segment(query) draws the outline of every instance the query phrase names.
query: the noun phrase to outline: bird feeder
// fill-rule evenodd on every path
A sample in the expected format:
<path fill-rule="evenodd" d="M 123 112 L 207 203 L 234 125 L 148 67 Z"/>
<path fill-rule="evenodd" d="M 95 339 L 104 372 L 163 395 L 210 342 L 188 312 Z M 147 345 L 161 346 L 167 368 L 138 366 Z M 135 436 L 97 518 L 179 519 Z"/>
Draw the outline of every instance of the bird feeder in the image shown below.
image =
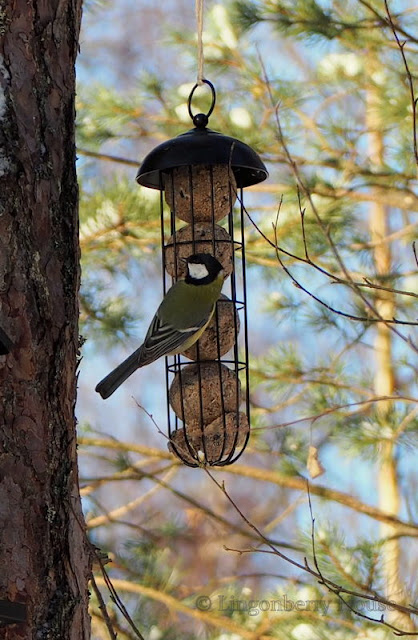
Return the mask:
<path fill-rule="evenodd" d="M 244 451 L 250 435 L 248 348 L 243 188 L 262 182 L 269 174 L 259 156 L 243 142 L 208 129 L 208 121 L 215 105 L 216 95 L 212 84 L 204 79 L 212 93 L 212 104 L 207 114 L 199 113 L 193 116 L 191 104 L 196 85 L 189 96 L 188 109 L 194 128 L 158 146 L 147 155 L 139 169 L 136 180 L 140 185 L 160 190 L 163 283 L 164 295 L 169 285 L 186 275 L 185 258 L 196 253 L 211 253 L 222 264 L 225 275 L 225 283 L 212 320 L 198 342 L 180 355 L 166 357 L 166 376 L 169 449 L 188 466 L 196 467 L 201 465 L 222 466 L 234 462 Z"/>

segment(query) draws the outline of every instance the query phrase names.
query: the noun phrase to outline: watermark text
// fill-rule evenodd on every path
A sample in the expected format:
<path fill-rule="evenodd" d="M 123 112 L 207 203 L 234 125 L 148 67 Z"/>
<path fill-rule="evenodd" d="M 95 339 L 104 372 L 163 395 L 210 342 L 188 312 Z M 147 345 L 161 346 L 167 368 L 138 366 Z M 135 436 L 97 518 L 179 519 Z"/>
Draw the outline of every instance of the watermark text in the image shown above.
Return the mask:
<path fill-rule="evenodd" d="M 324 615 L 338 611 L 344 606 L 340 600 L 336 599 L 315 599 L 309 600 L 291 599 L 285 594 L 273 599 L 253 599 L 237 598 L 220 594 L 216 596 L 201 595 L 196 599 L 195 604 L 196 608 L 201 611 L 215 611 L 229 613 L 236 611 L 239 612 L 244 612 L 251 616 L 255 616 L 265 612 L 291 612 L 312 611 Z M 361 602 L 356 603 L 356 610 L 364 612 L 383 612 L 394 608 L 375 601 L 366 600 Z"/>

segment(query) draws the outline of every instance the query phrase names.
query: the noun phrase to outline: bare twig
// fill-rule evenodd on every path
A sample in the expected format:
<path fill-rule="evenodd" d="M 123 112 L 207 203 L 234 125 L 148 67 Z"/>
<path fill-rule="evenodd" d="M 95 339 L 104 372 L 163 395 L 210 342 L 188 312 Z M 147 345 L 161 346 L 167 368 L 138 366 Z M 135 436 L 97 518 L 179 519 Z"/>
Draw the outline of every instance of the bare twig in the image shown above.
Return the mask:
<path fill-rule="evenodd" d="M 91 555 L 100 567 L 105 583 L 109 590 L 111 599 L 127 621 L 139 640 L 145 640 L 133 621 L 119 596 L 114 588 L 105 568 L 105 563 L 103 558 L 96 547 L 92 544 L 87 535 L 85 527 L 80 520 L 70 501 L 69 506 L 76 522 L 81 531 L 86 543 L 90 550 Z M 114 633 L 112 627 L 108 627 L 109 633 Z M 111 635 L 112 640 L 117 637 L 115 635 Z M 103 602 L 101 595 L 99 601 Z M 95 582 L 96 587 L 97 589 L 97 582 Z M 93 581 L 93 576 L 90 577 Z M 107 611 L 105 607 L 106 615 Z"/>
<path fill-rule="evenodd" d="M 413 135 L 413 150 L 416 163 L 418 166 L 417 128 L 417 116 L 416 112 L 417 108 L 417 100 L 415 97 L 413 81 L 404 50 L 406 42 L 400 42 L 397 32 L 400 28 L 394 24 L 387 0 L 384 0 L 384 2 L 389 23 L 402 57 L 406 73 L 410 93 L 412 109 L 412 115 L 413 123 L 412 121 Z"/>
<path fill-rule="evenodd" d="M 139 640 L 145 640 L 133 621 L 112 583 L 108 575 L 106 570 L 100 557 L 98 557 L 103 578 L 106 585 L 109 591 L 111 599 L 127 621 L 132 629 Z"/>
<path fill-rule="evenodd" d="M 393 319 L 387 319 L 382 317 L 379 311 L 365 295 L 355 282 L 344 263 L 340 255 L 336 245 L 332 237 L 329 226 L 324 223 L 313 201 L 310 189 L 306 185 L 292 156 L 285 140 L 279 116 L 279 104 L 275 104 L 270 84 L 262 58 L 259 55 L 259 60 L 263 71 L 265 84 L 270 97 L 271 104 L 274 110 L 277 129 L 277 138 L 282 147 L 288 162 L 296 179 L 297 184 L 303 192 L 309 201 L 311 208 L 319 227 L 327 241 L 329 245 L 333 255 L 346 279 L 346 283 L 361 300 L 365 306 L 372 314 L 372 318 L 368 318 L 360 321 L 369 322 L 372 320 L 385 324 L 390 330 L 411 347 L 414 351 L 418 352 L 418 346 L 414 344 L 411 337 L 406 337 L 394 326 L 401 323 Z M 292 278 L 295 284 L 316 299 L 314 295 L 299 285 L 299 283 Z M 323 300 L 317 299 L 320 304 L 323 304 Z M 356 317 L 348 315 L 351 320 Z M 330 306 L 330 311 L 335 311 Z M 277 238 L 274 246 L 277 246 Z"/>
<path fill-rule="evenodd" d="M 274 425 L 270 425 L 265 427 L 255 427 L 252 429 L 258 431 L 282 428 L 302 423 L 307 421 L 314 422 L 325 416 L 340 410 L 352 407 L 360 406 L 377 402 L 387 402 L 388 400 L 397 401 L 402 400 L 405 402 L 418 403 L 418 399 L 404 396 L 395 396 L 375 396 L 371 398 L 355 402 L 330 407 L 319 413 L 287 422 Z"/>
<path fill-rule="evenodd" d="M 91 575 L 90 580 L 93 590 L 96 596 L 99 603 L 99 609 L 101 613 L 103 619 L 108 630 L 109 636 L 112 640 L 117 640 L 117 635 L 113 629 L 112 621 L 111 620 L 101 593 L 97 585 L 95 580 L 94 575 Z"/>
<path fill-rule="evenodd" d="M 94 517 L 87 521 L 87 528 L 90 530 L 102 526 L 119 519 L 120 517 L 137 508 L 141 504 L 150 498 L 162 488 L 161 485 L 156 484 L 145 493 L 107 513 Z M 162 480 L 165 482 L 173 477 L 179 469 L 173 465 L 166 473 Z"/>
<path fill-rule="evenodd" d="M 341 592 L 357 597 L 366 598 L 362 595 L 358 596 L 358 593 L 344 589 L 327 579 L 323 574 L 321 570 L 317 559 L 315 539 L 315 520 L 313 513 L 310 493 L 309 482 L 307 482 L 308 503 L 311 519 L 311 531 L 312 551 L 315 567 L 320 577 L 319 584 L 323 584 L 330 592 L 337 596 L 344 606 L 350 610 L 357 616 L 372 622 L 381 624 L 389 628 L 398 636 L 417 636 L 418 632 L 411 632 L 402 630 L 386 621 L 383 614 L 378 620 L 361 612 L 350 604 L 347 600 L 342 597 Z M 368 599 L 375 601 L 382 602 L 380 597 L 375 591 Z M 416 613 L 414 607 L 407 613 L 410 615 Z M 307 567 L 308 565 L 305 557 L 305 563 Z M 365 587 L 359 587 L 363 589 Z"/>
<path fill-rule="evenodd" d="M 392 324 L 414 326 L 418 325 L 418 321 L 405 321 L 394 318 L 392 319 L 377 317 L 379 318 L 357 316 L 339 310 L 322 300 L 310 291 L 299 282 L 286 266 L 282 260 L 278 248 L 277 228 L 276 223 L 273 223 L 276 251 L 276 256 L 279 263 L 282 268 L 291 280 L 295 286 L 303 291 L 322 306 L 329 310 L 335 314 L 349 319 L 366 323 L 377 323 L 382 321 L 386 324 Z M 310 259 L 308 263 L 313 264 Z M 305 248 L 305 254 L 307 251 L 306 246 Z"/>
<path fill-rule="evenodd" d="M 138 408 L 144 412 L 149 418 L 152 422 L 153 424 L 156 428 L 157 432 L 165 438 L 168 439 L 168 438 L 167 434 L 162 431 L 155 420 L 152 414 L 149 413 L 147 409 L 143 406 L 139 404 L 135 398 L 133 398 L 134 401 Z"/>
<path fill-rule="evenodd" d="M 386 26 L 387 23 L 385 17 L 378 12 L 373 6 L 373 5 L 366 0 L 358 0 L 359 2 L 373 13 L 379 21 L 381 26 Z M 412 34 L 408 32 L 402 27 L 400 25 L 396 25 L 396 29 L 412 42 L 418 43 L 417 37 Z"/>
<path fill-rule="evenodd" d="M 329 278 L 332 284 L 343 284 L 352 288 L 365 287 L 378 290 L 384 290 L 403 295 L 418 297 L 418 294 L 413 293 L 373 284 L 368 281 L 362 283 L 352 280 L 342 279 L 316 264 L 309 257 L 306 241 L 304 223 L 304 210 L 301 208 L 302 224 L 302 230 L 304 241 L 305 258 L 302 258 L 280 247 L 278 243 L 278 236 L 277 227 L 278 215 L 282 205 L 283 199 L 281 196 L 276 217 L 276 221 L 272 224 L 275 238 L 274 242 L 270 240 L 266 234 L 259 228 L 241 201 L 240 203 L 249 220 L 266 242 L 275 249 L 277 259 L 281 267 L 292 281 L 295 286 L 303 291 L 321 305 L 337 315 L 356 321 L 371 324 L 382 322 L 386 324 L 412 326 L 418 326 L 418 321 L 405 321 L 394 318 L 382 318 L 378 313 L 378 317 L 368 316 L 356 316 L 337 309 L 328 304 L 316 296 L 300 283 L 292 274 L 279 255 L 284 254 L 299 262 L 301 262 L 313 267 L 322 274 Z M 417 352 L 418 348 L 409 337 L 407 338 L 396 332 L 403 339 Z"/>
<path fill-rule="evenodd" d="M 306 558 L 304 560 L 304 565 L 278 550 L 264 535 L 260 529 L 248 518 L 245 515 L 232 498 L 226 489 L 224 482 L 218 482 L 209 470 L 206 467 L 204 470 L 210 478 L 221 491 L 229 502 L 244 521 L 257 535 L 267 546 L 269 550 L 250 549 L 242 550 L 234 550 L 238 553 L 251 553 L 257 551 L 261 553 L 271 553 L 279 557 L 296 568 L 308 573 L 314 577 L 330 591 L 334 593 L 344 604 L 357 615 L 373 622 L 382 624 L 392 629 L 397 636 L 418 635 L 418 632 L 414 633 L 404 631 L 386 622 L 383 615 L 378 621 L 356 610 L 342 598 L 341 593 L 367 601 L 378 602 L 388 607 L 391 607 L 409 615 L 418 615 L 418 608 L 412 606 L 405 606 L 388 600 L 382 596 L 371 595 L 348 589 L 334 582 L 323 576 L 316 560 L 316 553 L 314 556 L 315 570 L 311 568 Z"/>
<path fill-rule="evenodd" d="M 139 167 L 140 162 L 136 160 L 133 160 L 121 157 L 102 153 L 80 148 L 77 148 L 77 153 L 87 157 L 91 157 L 102 160 L 114 162 L 131 166 Z"/>
<path fill-rule="evenodd" d="M 297 194 L 301 219 L 302 234 L 303 242 L 305 253 L 305 258 L 310 264 L 311 262 L 308 251 L 306 236 L 305 225 L 305 212 L 306 212 L 305 208 L 302 208 L 301 200 L 301 196 L 298 184 L 297 187 Z M 277 229 L 277 224 L 278 220 L 276 218 L 276 224 L 272 227 Z M 275 242 L 277 247 L 276 232 L 275 234 Z"/>
<path fill-rule="evenodd" d="M 376 520 L 395 526 L 405 535 L 418 537 L 418 525 L 404 521 L 358 499 L 351 494 L 324 486 L 317 483 L 311 487 L 311 493 L 324 499 L 336 502 Z M 305 487 L 305 481 L 303 477 L 293 477 L 286 474 L 282 474 L 276 470 L 265 469 L 234 463 L 236 464 L 223 467 L 223 472 L 253 479 L 292 489 L 303 491 Z M 112 439 L 89 438 L 84 436 L 79 438 L 80 445 L 102 447 L 124 451 L 130 451 L 146 455 L 158 456 L 160 459 L 173 460 L 173 456 L 168 452 L 137 444 L 119 442 Z M 229 527 L 248 537 L 252 537 L 251 533 L 244 530 L 219 517 L 210 510 L 202 506 L 201 502 L 196 501 L 167 485 L 167 489 L 190 504 Z M 151 474 L 140 474 L 135 470 L 138 478 L 145 477 L 157 482 L 159 481 Z M 417 400 L 402 397 L 395 398 L 412 402 Z M 181 462 L 177 461 L 173 464 L 180 466 Z M 301 418 L 302 421 L 311 418 Z"/>
<path fill-rule="evenodd" d="M 136 640 L 136 636 L 125 628 L 123 626 L 117 619 L 115 615 L 115 620 L 112 620 L 112 625 L 114 630 L 116 634 L 117 639 L 122 638 L 125 640 Z M 90 615 L 94 618 L 102 620 L 102 615 L 100 611 L 91 608 Z"/>
<path fill-rule="evenodd" d="M 348 282 L 347 280 L 336 275 L 315 263 L 309 256 L 306 241 L 306 234 L 304 243 L 305 259 L 286 250 L 270 239 L 259 227 L 243 204 L 240 202 L 247 217 L 261 237 L 274 249 L 298 262 L 311 266 L 323 275 L 329 278 L 332 284 L 340 284 L 348 286 L 354 285 L 360 287 L 386 291 L 400 295 L 418 298 L 418 294 L 414 292 L 396 289 L 375 284 L 364 278 L 364 282 L 354 281 Z M 301 208 L 300 212 L 302 217 L 302 233 L 305 234 L 304 221 L 305 210 Z M 279 211 L 283 203 L 283 197 L 281 195 L 278 207 Z M 368 318 L 368 322 L 379 322 L 380 319 Z M 413 247 L 416 245 L 413 242 Z M 298 195 L 300 193 L 298 188 Z"/>
<path fill-rule="evenodd" d="M 169 593 L 165 592 L 160 588 L 155 588 L 121 579 L 114 579 L 113 582 L 116 588 L 126 591 L 135 595 L 150 598 L 163 604 L 172 611 L 182 614 L 219 629 L 225 629 L 241 638 L 251 640 L 270 640 L 264 636 L 260 636 L 256 631 L 250 631 L 244 628 L 241 624 L 226 616 L 219 616 L 215 615 L 210 611 L 200 610 L 187 605 L 179 599 Z M 97 584 L 106 583 L 102 578 L 98 577 Z"/>

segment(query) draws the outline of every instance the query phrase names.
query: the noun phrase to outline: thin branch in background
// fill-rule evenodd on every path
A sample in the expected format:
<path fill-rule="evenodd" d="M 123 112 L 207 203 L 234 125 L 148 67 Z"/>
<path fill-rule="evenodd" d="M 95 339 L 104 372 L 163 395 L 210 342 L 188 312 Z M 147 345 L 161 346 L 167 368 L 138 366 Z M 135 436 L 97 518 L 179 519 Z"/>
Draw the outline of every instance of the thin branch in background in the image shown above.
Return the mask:
<path fill-rule="evenodd" d="M 137 473 L 132 472 L 131 467 L 123 471 L 101 476 L 100 475 L 92 476 L 81 475 L 81 482 L 80 495 L 85 498 L 105 484 L 115 482 L 119 483 L 125 481 L 134 480 L 138 479 Z M 130 466 L 137 470 L 152 464 L 160 462 L 160 457 L 152 457 L 135 462 Z M 160 475 L 175 465 L 174 461 L 167 465 L 160 467 L 152 472 L 156 475 Z"/>
<path fill-rule="evenodd" d="M 140 640 L 145 640 L 129 614 L 121 599 L 114 588 L 105 568 L 105 561 L 107 561 L 107 556 L 104 558 L 99 549 L 94 545 L 93 545 L 88 536 L 85 527 L 80 520 L 70 501 L 69 505 L 74 518 L 84 538 L 87 545 L 90 550 L 91 556 L 99 566 L 105 583 L 109 591 L 111 599 L 129 624 L 135 635 Z M 110 621 L 103 599 L 100 594 L 99 602 L 103 603 L 105 615 L 107 615 L 107 620 L 104 617 L 105 622 L 110 634 L 114 634 L 109 636 L 113 639 L 117 637 L 114 632 L 112 626 L 107 625 L 107 621 L 108 619 Z M 92 581 L 93 590 L 98 585 L 94 582 L 93 574 L 89 577 Z"/>
<path fill-rule="evenodd" d="M 113 628 L 117 635 L 117 640 L 120 638 L 124 638 L 126 640 L 134 640 L 137 638 L 125 628 L 115 619 L 112 623 Z M 93 608 L 90 613 L 92 617 L 98 619 L 102 619 L 101 613 Z"/>
<path fill-rule="evenodd" d="M 398 527 L 405 536 L 418 537 L 418 526 L 386 513 L 377 508 L 365 503 L 349 494 L 335 489 L 330 489 L 317 483 L 311 487 L 312 493 L 324 499 L 336 502 L 376 520 Z M 276 486 L 289 488 L 293 490 L 304 491 L 305 487 L 304 479 L 300 477 L 288 476 L 277 471 L 258 467 L 251 467 L 237 463 L 223 468 L 223 472 L 270 483 Z M 79 439 L 79 445 L 109 448 L 113 450 L 129 451 L 166 460 L 180 467 L 181 463 L 173 460 L 172 454 L 146 446 L 96 438 L 81 437 Z M 253 534 L 236 524 L 231 523 L 216 514 L 208 508 L 202 507 L 201 503 L 167 485 L 167 489 L 175 495 L 226 526 L 246 537 L 253 537 Z M 387 399 L 403 400 L 416 404 L 416 399 L 405 396 L 387 397 Z M 146 477 L 158 483 L 158 479 L 151 474 L 139 474 L 137 470 L 133 469 L 139 479 Z M 272 540 L 272 544 L 289 548 L 290 545 Z M 300 551 L 299 547 L 292 545 L 293 550 Z"/>
<path fill-rule="evenodd" d="M 332 284 L 341 284 L 347 286 L 351 284 L 346 280 L 332 273 L 315 263 L 309 256 L 303 258 L 286 250 L 277 243 L 272 242 L 264 232 L 259 227 L 237 195 L 244 212 L 253 226 L 262 238 L 274 249 L 298 262 L 311 266 L 323 275 L 329 278 Z M 364 282 L 351 281 L 358 287 L 362 287 L 377 290 L 382 290 L 401 295 L 418 298 L 418 294 L 410 291 L 400 290 L 375 284 L 364 278 Z M 305 209 L 300 208 L 300 212 L 302 217 L 302 234 L 305 234 L 304 248 L 305 256 L 308 252 L 306 241 L 306 235 L 304 221 Z M 283 203 L 283 196 L 281 194 L 278 209 L 279 211 Z M 368 318 L 368 322 L 381 321 L 378 319 Z M 300 190 L 297 184 L 297 190 L 299 196 Z"/>
<path fill-rule="evenodd" d="M 313 201 L 311 192 L 304 181 L 286 143 L 282 129 L 279 114 L 279 104 L 275 103 L 267 74 L 263 60 L 259 54 L 259 60 L 263 73 L 265 83 L 275 115 L 277 130 L 277 138 L 283 149 L 288 162 L 291 167 L 297 183 L 308 199 L 313 213 L 318 224 L 328 243 L 335 258 L 346 278 L 346 283 L 363 302 L 365 307 L 369 309 L 377 321 L 384 324 L 395 334 L 407 344 L 415 351 L 418 352 L 418 346 L 414 344 L 411 337 L 404 336 L 394 325 L 399 324 L 392 319 L 387 319 L 383 318 L 378 310 L 363 293 L 361 289 L 353 279 L 342 259 L 331 235 L 329 225 L 325 225 Z M 366 320 L 370 323 L 370 318 Z M 331 277 L 335 280 L 335 276 Z"/>
<path fill-rule="evenodd" d="M 235 195 L 248 219 L 259 234 L 276 252 L 280 252 L 296 261 L 311 266 L 323 275 L 329 278 L 332 284 L 340 284 L 352 287 L 352 285 L 378 290 L 382 290 L 401 295 L 414 297 L 418 298 L 418 294 L 409 291 L 399 290 L 375 284 L 364 278 L 365 282 L 348 281 L 335 275 L 313 262 L 308 253 L 304 220 L 305 210 L 301 205 L 299 185 L 296 185 L 298 194 L 299 206 L 302 222 L 302 231 L 304 242 L 305 258 L 296 255 L 279 246 L 277 239 L 273 243 L 270 239 L 260 228 L 250 214 L 240 197 L 237 190 L 235 188 Z M 361 321 L 366 321 L 370 323 L 383 321 L 379 318 L 375 318 L 369 317 L 365 320 L 351 316 L 351 318 Z M 276 220 L 276 228 L 283 201 L 283 195 L 281 195 L 277 209 Z M 388 320 L 386 321 L 394 324 L 399 324 L 402 322 L 395 319 Z M 404 324 L 415 326 L 417 322 L 408 322 Z M 404 337 L 403 338 L 414 348 L 416 347 Z M 295 284 L 299 289 L 301 287 Z M 413 245 L 415 249 L 415 243 Z"/>
<path fill-rule="evenodd" d="M 418 326 L 418 321 L 405 321 L 394 318 L 390 319 L 356 316 L 337 309 L 322 300 L 310 291 L 299 282 L 285 265 L 281 258 L 278 246 L 277 217 L 276 222 L 272 223 L 274 232 L 276 252 L 277 259 L 280 265 L 295 286 L 303 291 L 322 306 L 329 310 L 335 314 L 351 320 L 368 323 L 384 322 L 386 324 L 391 324 L 411 326 Z M 307 251 L 306 244 L 305 246 L 305 254 Z M 311 261 L 308 262 L 312 265 Z"/>
<path fill-rule="evenodd" d="M 416 163 L 418 166 L 417 127 L 417 98 L 415 98 L 414 88 L 412 76 L 408 64 L 404 49 L 406 43 L 400 41 L 397 32 L 398 28 L 394 24 L 388 4 L 387 0 L 384 0 L 387 15 L 389 23 L 402 57 L 406 73 L 410 93 L 412 109 L 413 145 L 413 150 Z"/>
<path fill-rule="evenodd" d="M 104 601 L 101 593 L 92 574 L 90 578 L 90 582 L 92 586 L 94 592 L 99 603 L 99 609 L 101 613 L 101 616 L 104 621 L 108 631 L 111 640 L 117 640 L 117 635 L 114 630 L 106 605 Z"/>
<path fill-rule="evenodd" d="M 297 184 L 297 193 L 299 208 L 301 219 L 302 235 L 304 248 L 305 252 L 305 256 L 306 260 L 310 263 L 312 262 L 309 256 L 307 245 L 305 225 L 305 215 L 306 209 L 302 207 L 300 190 Z M 276 228 L 278 221 L 276 218 Z"/>
<path fill-rule="evenodd" d="M 272 552 L 297 568 L 303 569 L 303 565 L 278 550 L 274 544 L 257 528 L 255 524 L 250 521 L 244 514 L 238 506 L 233 500 L 227 491 L 224 482 L 221 483 L 217 481 L 207 467 L 202 467 L 209 477 L 222 492 L 242 519 L 256 534 L 256 539 L 260 540 L 270 548 Z M 256 551 L 256 547 L 250 550 L 252 551 Z"/>
<path fill-rule="evenodd" d="M 138 167 L 140 165 L 140 161 L 134 160 L 129 159 L 118 156 L 111 155 L 92 151 L 80 148 L 77 148 L 77 153 L 81 155 L 107 161 L 114 162 L 130 166 Z"/>
<path fill-rule="evenodd" d="M 127 621 L 134 632 L 136 636 L 140 640 L 145 640 L 133 621 L 117 592 L 114 587 L 105 569 L 102 561 L 99 555 L 98 559 L 103 578 L 108 589 L 112 600 L 115 604 L 123 616 Z"/>
<path fill-rule="evenodd" d="M 370 324 L 380 322 L 384 322 L 390 324 L 402 324 L 408 326 L 418 326 L 418 321 L 402 321 L 395 318 L 389 319 L 356 316 L 342 312 L 328 305 L 305 288 L 293 277 L 278 255 L 281 253 L 298 261 L 313 267 L 322 274 L 330 279 L 332 284 L 342 284 L 348 286 L 353 284 L 357 287 L 365 287 L 373 289 L 382 290 L 418 298 L 418 294 L 412 292 L 399 290 L 374 284 L 368 281 L 362 283 L 351 281 L 351 283 L 329 272 L 313 262 L 309 256 L 306 241 L 304 219 L 305 209 L 300 209 L 302 220 L 302 232 L 304 240 L 304 249 L 306 258 L 302 258 L 280 247 L 278 243 L 278 220 L 283 200 L 281 195 L 278 207 L 275 222 L 272 224 L 274 232 L 275 241 L 273 243 L 258 226 L 249 213 L 237 194 L 237 196 L 246 215 L 256 230 L 271 247 L 274 248 L 279 264 L 293 282 L 296 287 L 301 289 L 323 306 L 335 313 L 356 321 L 366 322 Z M 410 339 L 401 336 L 414 350 L 418 350 Z M 297 186 L 298 195 L 301 193 Z"/>
<path fill-rule="evenodd" d="M 418 257 L 416 247 L 416 242 L 414 241 L 413 240 L 412 247 L 415 259 L 418 268 Z"/>
<path fill-rule="evenodd" d="M 316 558 L 316 553 L 314 556 L 315 570 L 310 567 L 306 558 L 304 560 L 304 565 L 299 562 L 279 551 L 264 535 L 251 520 L 249 520 L 231 497 L 226 489 L 224 482 L 218 482 L 210 471 L 206 467 L 202 467 L 209 477 L 221 491 L 235 510 L 249 527 L 255 532 L 262 542 L 268 546 L 270 550 L 263 550 L 252 548 L 244 550 L 232 549 L 226 548 L 226 550 L 234 551 L 240 554 L 258 552 L 276 555 L 288 563 L 314 577 L 330 591 L 336 595 L 342 603 L 356 615 L 366 619 L 376 624 L 381 624 L 393 630 L 394 633 L 399 636 L 418 636 L 418 632 L 406 632 L 386 622 L 383 615 L 377 620 L 367 616 L 356 610 L 342 598 L 341 593 L 364 600 L 381 603 L 387 607 L 391 607 L 409 615 L 418 615 L 418 608 L 412 606 L 404 606 L 380 596 L 366 594 L 348 589 L 335 583 L 324 576 L 319 568 Z M 310 497 L 308 492 L 309 505 L 310 503 Z"/>
<path fill-rule="evenodd" d="M 381 401 L 386 403 L 388 400 L 395 401 L 404 401 L 414 403 L 418 403 L 418 399 L 401 396 L 376 396 L 368 399 L 336 406 L 330 407 L 317 414 L 274 425 L 255 427 L 252 428 L 253 431 L 261 431 L 282 428 L 296 425 L 303 422 L 310 421 L 313 423 L 323 417 L 338 411 L 352 407 L 361 406 Z"/>
<path fill-rule="evenodd" d="M 316 219 L 340 267 L 346 278 L 346 284 L 358 295 L 365 305 L 375 316 L 375 318 L 368 318 L 362 321 L 370 322 L 373 321 L 378 322 L 382 322 L 394 333 L 413 348 L 418 353 L 418 348 L 412 341 L 410 337 L 408 338 L 402 334 L 392 325 L 395 324 L 404 324 L 404 322 L 393 319 L 384 319 L 376 308 L 363 293 L 348 271 L 331 236 L 329 225 L 325 226 L 313 201 L 311 192 L 302 179 L 298 168 L 292 157 L 285 141 L 278 113 L 279 105 L 275 106 L 275 114 L 279 140 L 283 147 L 288 158 L 288 161 L 292 168 L 296 179 L 308 199 Z M 273 97 L 267 76 L 265 78 L 272 101 Z M 295 284 L 312 296 L 314 296 L 295 281 Z M 409 324 L 415 325 L 418 323 L 414 322 Z M 319 303 L 326 305 L 317 299 Z M 350 319 L 356 319 L 353 315 Z M 331 307 L 328 308 L 333 311 Z"/>
<path fill-rule="evenodd" d="M 363 277 L 364 281 L 363 283 L 357 283 L 357 287 L 358 286 L 384 291 L 386 291 L 395 294 L 417 298 L 418 298 L 418 293 L 411 292 L 409 291 L 399 290 L 392 287 L 385 287 L 380 285 L 376 285 L 370 281 L 367 277 Z M 339 284 L 337 281 L 335 284 Z"/>
<path fill-rule="evenodd" d="M 151 599 L 162 604 L 175 614 L 181 615 L 185 615 L 196 620 L 200 623 L 204 623 L 230 632 L 235 637 L 251 640 L 269 640 L 264 636 L 260 636 L 257 632 L 247 630 L 240 621 L 236 622 L 231 618 L 226 616 L 214 615 L 212 611 L 204 610 L 197 608 L 193 608 L 183 602 L 177 597 L 168 592 L 161 589 L 161 587 L 157 588 L 146 586 L 137 582 L 130 582 L 126 580 L 115 578 L 112 583 L 120 590 L 125 590 L 132 594 L 137 598 L 139 596 Z M 96 583 L 100 584 L 105 581 L 99 576 Z"/>
<path fill-rule="evenodd" d="M 330 592 L 337 596 L 341 603 L 357 616 L 372 622 L 381 624 L 389 628 L 398 636 L 417 636 L 418 632 L 410 632 L 404 631 L 386 621 L 383 614 L 381 616 L 379 620 L 377 620 L 359 611 L 348 602 L 341 596 L 341 589 L 337 588 L 325 577 L 323 575 L 319 567 L 316 553 L 315 536 L 315 518 L 313 517 L 313 513 L 310 494 L 309 483 L 308 481 L 307 484 L 308 502 L 311 520 L 311 530 L 312 552 L 316 569 L 321 578 L 319 584 L 323 584 Z M 374 593 L 374 599 L 379 600 L 379 596 Z M 306 558 L 305 557 L 305 562 L 308 567 Z"/>
<path fill-rule="evenodd" d="M 322 580 L 322 584 L 326 585 L 325 583 L 320 570 L 317 559 L 315 545 L 315 518 L 313 517 L 313 513 L 310 493 L 309 484 L 308 480 L 306 483 L 308 500 L 308 504 L 310 513 L 311 521 L 311 538 L 312 550 L 314 562 L 315 567 Z M 304 560 L 307 567 L 309 566 L 305 556 Z"/>
<path fill-rule="evenodd" d="M 139 409 L 143 411 L 149 418 L 151 420 L 153 424 L 156 428 L 158 433 L 164 437 L 168 440 L 169 439 L 166 433 L 163 432 L 158 425 L 154 418 L 152 414 L 150 414 L 146 408 L 139 404 L 135 398 L 133 398 L 135 403 Z"/>
<path fill-rule="evenodd" d="M 132 471 L 137 473 L 138 479 L 146 478 L 156 483 L 161 487 L 166 489 L 173 495 L 197 509 L 215 521 L 220 523 L 228 529 L 226 530 L 231 530 L 245 537 L 256 539 L 250 532 L 217 513 L 208 507 L 204 506 L 201 501 L 195 499 L 183 492 L 177 489 L 162 479 L 155 477 L 154 473 L 149 473 L 137 470 L 131 466 Z M 269 542 L 276 547 L 281 547 L 295 551 L 299 551 L 302 549 L 298 546 L 285 541 L 273 540 Z M 180 468 L 180 462 L 176 463 L 175 469 Z M 172 454 L 169 454 L 170 459 L 172 459 Z"/>
<path fill-rule="evenodd" d="M 378 19 L 381 26 L 386 26 L 387 22 L 384 16 L 378 13 L 378 12 L 373 6 L 373 5 L 366 0 L 358 0 L 360 4 L 361 4 L 371 11 L 376 17 Z M 396 29 L 411 41 L 411 42 L 418 43 L 418 39 L 412 34 L 408 32 L 402 27 L 400 25 L 396 25 Z"/>
<path fill-rule="evenodd" d="M 87 527 L 89 530 L 120 520 L 120 517 L 132 511 L 159 491 L 162 487 L 156 484 L 143 494 L 124 504 L 102 515 L 94 517 L 87 521 Z M 177 473 L 178 467 L 172 465 L 168 470 L 162 479 L 163 483 L 169 480 Z"/>

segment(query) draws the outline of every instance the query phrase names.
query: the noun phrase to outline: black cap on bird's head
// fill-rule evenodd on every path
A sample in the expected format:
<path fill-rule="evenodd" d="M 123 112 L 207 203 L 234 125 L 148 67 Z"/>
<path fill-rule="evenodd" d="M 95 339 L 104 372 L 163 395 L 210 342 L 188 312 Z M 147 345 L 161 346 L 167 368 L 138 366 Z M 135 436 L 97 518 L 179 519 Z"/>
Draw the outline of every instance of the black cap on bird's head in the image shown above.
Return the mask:
<path fill-rule="evenodd" d="M 187 265 L 187 275 L 185 279 L 186 283 L 198 285 L 203 284 L 209 284 L 215 280 L 223 269 L 223 268 L 219 261 L 213 256 L 207 253 L 198 253 L 190 256 L 185 260 Z"/>

